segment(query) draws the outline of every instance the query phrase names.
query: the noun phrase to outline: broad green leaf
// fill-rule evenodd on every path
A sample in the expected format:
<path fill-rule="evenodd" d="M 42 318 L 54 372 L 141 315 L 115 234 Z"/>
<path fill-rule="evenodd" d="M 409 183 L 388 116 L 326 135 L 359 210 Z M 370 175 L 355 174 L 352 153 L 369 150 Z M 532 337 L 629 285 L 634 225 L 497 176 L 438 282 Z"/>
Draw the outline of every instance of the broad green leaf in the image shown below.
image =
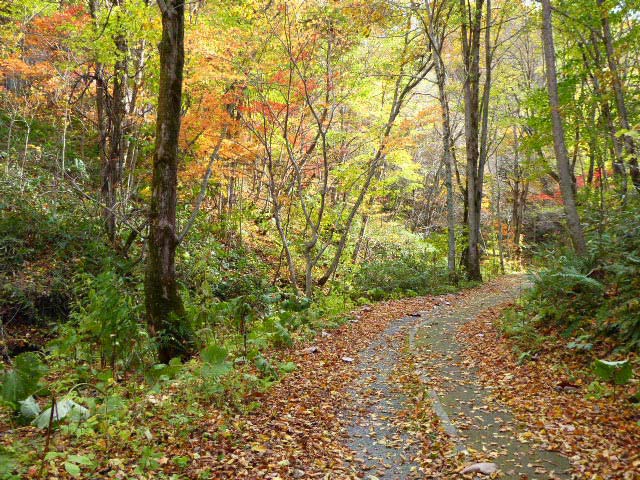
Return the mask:
<path fill-rule="evenodd" d="M 76 464 L 68 461 L 64 463 L 64 467 L 67 472 L 74 477 L 80 477 L 81 473 L 80 467 Z"/>
<path fill-rule="evenodd" d="M 296 370 L 297 369 L 297 365 L 293 362 L 284 362 L 279 365 L 279 369 L 283 372 L 286 373 L 290 373 Z"/>
<path fill-rule="evenodd" d="M 89 413 L 88 409 L 69 399 L 63 399 L 54 405 L 53 423 L 58 422 L 66 418 L 77 421 L 85 420 L 89 417 Z M 41 413 L 33 422 L 37 427 L 43 429 L 48 427 L 51 417 L 51 408 L 49 408 Z"/>
<path fill-rule="evenodd" d="M 200 354 L 205 363 L 214 365 L 221 364 L 225 361 L 228 355 L 227 350 L 222 347 L 215 345 L 210 345 L 201 351 Z"/>
<path fill-rule="evenodd" d="M 67 459 L 68 461 L 81 465 L 89 466 L 93 466 L 93 461 L 88 456 L 82 455 L 69 455 Z"/>
<path fill-rule="evenodd" d="M 20 405 L 20 412 L 21 416 L 28 420 L 30 420 L 38 416 L 41 411 L 40 407 L 33 397 L 34 396 L 30 396 L 26 399 L 18 402 Z"/>
<path fill-rule="evenodd" d="M 625 384 L 633 377 L 633 372 L 629 360 L 619 361 L 596 360 L 594 363 L 594 371 L 600 378 L 606 381 L 611 381 L 619 386 Z"/>
<path fill-rule="evenodd" d="M 18 402 L 25 399 L 34 393 L 38 387 L 38 383 L 42 377 L 47 371 L 46 367 L 35 353 L 31 352 L 27 352 L 16 356 L 14 368 L 5 372 L 2 378 L 2 398 L 16 407 L 18 406 Z"/>
<path fill-rule="evenodd" d="M 218 364 L 204 364 L 201 370 L 201 374 L 206 377 L 210 377 L 217 378 L 223 376 L 228 373 L 232 369 L 231 364 L 227 362 L 225 362 Z"/>

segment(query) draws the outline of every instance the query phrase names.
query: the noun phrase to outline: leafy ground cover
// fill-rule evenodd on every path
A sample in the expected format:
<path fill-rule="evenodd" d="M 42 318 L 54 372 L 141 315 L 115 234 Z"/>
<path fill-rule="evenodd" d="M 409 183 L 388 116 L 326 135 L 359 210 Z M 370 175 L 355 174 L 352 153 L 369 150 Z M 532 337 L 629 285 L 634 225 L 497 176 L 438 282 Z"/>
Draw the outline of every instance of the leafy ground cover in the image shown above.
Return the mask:
<path fill-rule="evenodd" d="M 491 439 L 485 448 L 467 448 L 463 454 L 443 419 L 435 411 L 430 389 L 442 396 L 447 385 L 460 379 L 437 376 L 436 359 L 416 357 L 416 347 L 421 341 L 420 326 L 427 311 L 436 321 L 441 311 L 471 317 L 452 340 L 463 347 L 461 366 L 473 381 L 490 388 L 489 403 L 518 420 L 501 425 L 500 433 L 516 438 L 524 456 L 535 449 L 560 451 L 570 459 L 574 478 L 632 480 L 638 470 L 640 430 L 638 408 L 630 401 L 639 390 L 636 379 L 615 388 L 598 379 L 592 362 L 605 352 L 595 350 L 584 351 L 579 355 L 551 333 L 531 358 L 517 350 L 518 338 L 504 335 L 505 305 L 487 309 L 491 295 L 499 297 L 514 288 L 517 277 L 505 277 L 480 287 L 453 294 L 381 302 L 354 310 L 340 326 L 319 331 L 315 337 L 295 336 L 292 346 L 263 352 L 265 364 L 279 371 L 264 375 L 258 362 L 232 365 L 222 347 L 203 350 L 202 359 L 185 364 L 174 376 L 167 365 L 154 389 L 142 381 L 119 384 L 108 378 L 96 387 L 108 393 L 107 400 L 89 409 L 96 413 L 83 423 L 63 422 L 48 435 L 44 429 L 2 421 L 2 478 L 164 478 L 168 479 L 257 478 L 279 479 L 312 478 L 393 478 L 393 454 L 410 474 L 430 478 L 455 478 L 469 462 L 491 459 L 491 450 L 500 451 L 499 438 Z M 381 391 L 365 380 L 361 396 L 353 394 L 361 378 L 375 376 L 377 357 L 394 359 L 386 374 L 395 387 Z M 485 405 L 468 401 L 472 414 L 451 419 L 464 429 L 473 427 L 473 415 L 484 416 Z M 402 400 L 385 416 L 371 417 L 369 409 L 395 395 Z M 353 450 L 354 421 L 363 425 L 361 446 Z M 406 445 L 421 447 L 411 459 Z M 22 470 L 11 470 L 16 460 L 29 467 Z M 382 432 L 383 428 L 395 430 L 390 436 Z M 383 447 L 386 458 L 376 457 Z M 440 361 L 452 361 L 446 354 Z"/>
<path fill-rule="evenodd" d="M 494 386 L 493 395 L 495 400 L 509 407 L 519 421 L 527 425 L 529 441 L 563 452 L 570 458 L 576 478 L 595 479 L 636 479 L 640 470 L 640 412 L 634 397 L 639 389 L 637 380 L 616 388 L 617 392 L 603 384 L 593 369 L 594 360 L 607 353 L 606 350 L 584 352 L 576 355 L 575 349 L 567 348 L 568 341 L 553 330 L 548 331 L 533 357 L 523 356 L 515 340 L 504 335 L 500 328 L 502 307 L 486 311 L 460 330 L 458 340 L 465 344 L 471 367 L 477 368 L 483 383 Z M 637 367 L 638 357 L 631 354 L 629 360 Z"/>
<path fill-rule="evenodd" d="M 353 358 L 395 318 L 416 310 L 431 300 L 416 298 L 381 303 L 354 311 L 350 320 L 337 328 L 320 332 L 310 344 L 300 339 L 290 347 L 271 352 L 265 363 L 295 370 L 292 374 L 263 375 L 256 364 L 237 365 L 220 380 L 200 375 L 201 362 L 195 360 L 183 366 L 179 375 L 166 366 L 158 375 L 158 385 L 150 390 L 144 379 L 118 384 L 108 375 L 94 386 L 109 394 L 93 410 L 97 413 L 84 423 L 62 424 L 49 435 L 32 425 L 19 426 L 9 421 L 7 410 L 3 413 L 1 439 L 5 478 L 20 478 L 18 471 L 31 478 L 259 478 L 293 478 L 331 472 L 339 478 L 358 477 L 358 467 L 343 440 L 344 429 L 337 419 L 338 412 L 344 405 L 344 389 L 355 377 Z M 32 465 L 24 470 L 13 470 L 16 463 Z M 212 357 L 213 368 L 220 368 L 221 363 Z"/>
<path fill-rule="evenodd" d="M 433 299 L 428 297 L 411 299 L 383 302 L 354 311 L 354 319 L 337 329 L 320 335 L 311 345 L 299 348 L 283 357 L 298 364 L 298 369 L 259 400 L 265 407 L 246 417 L 235 419 L 223 436 L 225 441 L 219 442 L 221 421 L 211 423 L 200 435 L 203 439 L 210 438 L 200 448 L 208 453 L 195 461 L 191 471 L 193 475 L 208 475 L 215 478 L 361 478 L 363 474 L 355 455 L 345 445 L 345 425 L 338 414 L 346 407 L 345 391 L 359 374 L 355 366 L 358 361 L 357 355 L 394 320 L 430 305 Z"/>

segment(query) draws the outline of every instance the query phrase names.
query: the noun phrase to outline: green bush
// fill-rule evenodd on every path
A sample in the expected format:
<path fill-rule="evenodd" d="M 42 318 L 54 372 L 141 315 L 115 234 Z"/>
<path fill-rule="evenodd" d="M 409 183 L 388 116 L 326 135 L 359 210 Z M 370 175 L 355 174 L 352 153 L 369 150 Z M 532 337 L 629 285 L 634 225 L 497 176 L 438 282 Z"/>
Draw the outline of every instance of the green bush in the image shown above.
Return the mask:
<path fill-rule="evenodd" d="M 145 363 L 144 354 L 149 352 L 148 335 L 143 320 L 143 308 L 140 292 L 135 292 L 135 286 L 127 285 L 123 277 L 112 270 L 107 270 L 94 277 L 87 274 L 82 274 L 77 282 L 79 286 L 76 293 L 78 299 L 71 314 L 71 322 L 60 328 L 62 335 L 50 345 L 55 353 L 63 355 L 73 351 L 76 357 L 99 361 L 102 368 L 109 366 L 114 371 L 117 367 L 127 370 L 133 365 Z"/>
<path fill-rule="evenodd" d="M 93 215 L 89 215 L 77 199 L 61 185 L 55 197 L 50 191 L 53 177 L 45 172 L 39 172 L 39 176 L 32 177 L 22 186 L 17 185 L 15 179 L 5 177 L 0 179 L 0 286 L 0 309 L 17 318 L 32 322 L 65 320 L 69 314 L 72 298 L 69 280 L 81 272 L 100 273 L 110 261 L 114 261 L 114 253 L 101 239 L 100 224 Z"/>
<path fill-rule="evenodd" d="M 567 336 L 590 334 L 600 338 L 612 338 L 624 349 L 640 349 L 640 245 L 640 221 L 638 199 L 634 200 L 616 210 L 612 210 L 606 217 L 586 217 L 588 248 L 588 254 L 580 259 L 569 249 L 556 246 L 539 253 L 538 261 L 551 266 L 534 275 L 534 287 L 525 300 L 524 306 L 530 318 L 536 318 L 538 324 L 561 327 Z"/>
<path fill-rule="evenodd" d="M 421 252 L 402 252 L 395 256 L 379 257 L 372 261 L 363 265 L 354 275 L 353 282 L 357 297 L 364 296 L 375 301 L 393 297 L 423 295 L 434 293 L 442 293 L 451 289 L 446 266 L 438 261 L 434 261 L 434 254 L 428 250 Z"/>

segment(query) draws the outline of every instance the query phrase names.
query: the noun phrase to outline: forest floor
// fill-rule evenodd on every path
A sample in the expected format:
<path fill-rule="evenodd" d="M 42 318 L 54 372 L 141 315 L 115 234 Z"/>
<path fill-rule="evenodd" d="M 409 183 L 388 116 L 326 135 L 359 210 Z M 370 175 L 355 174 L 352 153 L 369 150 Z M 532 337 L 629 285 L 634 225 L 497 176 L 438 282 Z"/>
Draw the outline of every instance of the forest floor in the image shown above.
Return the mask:
<path fill-rule="evenodd" d="M 462 475 L 462 469 L 482 462 L 498 469 L 490 478 L 539 479 L 640 479 L 640 429 L 637 409 L 608 398 L 586 399 L 587 378 L 567 377 L 570 367 L 579 372 L 584 365 L 569 365 L 551 350 L 532 361 L 520 363 L 508 340 L 501 335 L 494 324 L 503 309 L 517 298 L 526 283 L 525 276 L 505 276 L 482 286 L 455 294 L 384 302 L 360 309 L 346 325 L 318 336 L 312 345 L 304 345 L 283 357 L 298 364 L 298 370 L 258 400 L 264 407 L 249 415 L 230 419 L 220 414 L 190 438 L 194 460 L 190 474 L 204 478 L 319 478 L 330 479 L 365 478 L 371 480 L 425 478 L 477 478 L 477 473 Z"/>

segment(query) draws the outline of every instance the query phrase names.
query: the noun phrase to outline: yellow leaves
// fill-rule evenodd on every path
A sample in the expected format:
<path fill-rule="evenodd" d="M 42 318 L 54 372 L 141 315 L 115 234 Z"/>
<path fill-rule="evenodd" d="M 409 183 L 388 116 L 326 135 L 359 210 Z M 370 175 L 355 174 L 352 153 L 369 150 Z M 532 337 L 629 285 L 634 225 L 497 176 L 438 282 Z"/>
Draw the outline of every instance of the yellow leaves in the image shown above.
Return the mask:
<path fill-rule="evenodd" d="M 262 444 L 255 443 L 251 445 L 251 450 L 258 453 L 264 453 L 268 450 L 267 447 Z"/>
<path fill-rule="evenodd" d="M 548 348 L 542 351 L 536 361 L 519 364 L 508 340 L 497 332 L 493 322 L 495 313 L 466 325 L 462 331 L 467 347 L 465 354 L 473 358 L 478 366 L 483 381 L 489 384 L 499 384 L 500 388 L 495 391 L 498 403 L 510 405 L 518 420 L 526 425 L 528 429 L 518 435 L 518 439 L 524 443 L 545 445 L 550 449 L 561 451 L 571 460 L 575 477 L 589 479 L 623 479 L 638 478 L 634 474 L 640 465 L 637 455 L 630 455 L 629 445 L 640 445 L 640 424 L 627 420 L 634 415 L 631 403 L 616 402 L 611 398 L 603 398 L 597 401 L 589 400 L 586 395 L 586 387 L 591 381 L 585 374 L 586 369 L 580 362 L 586 360 L 564 349 Z M 567 369 L 572 373 L 570 389 L 560 388 L 567 383 Z M 512 371 L 510 381 L 504 381 L 504 374 Z M 479 332 L 486 334 L 480 342 L 475 335 Z"/>

